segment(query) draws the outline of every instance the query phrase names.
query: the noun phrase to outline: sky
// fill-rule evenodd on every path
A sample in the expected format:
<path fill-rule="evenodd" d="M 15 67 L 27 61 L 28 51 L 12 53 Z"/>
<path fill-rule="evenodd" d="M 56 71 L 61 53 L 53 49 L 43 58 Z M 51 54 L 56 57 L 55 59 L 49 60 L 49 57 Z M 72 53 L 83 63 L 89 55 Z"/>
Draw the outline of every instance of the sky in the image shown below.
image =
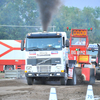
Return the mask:
<path fill-rule="evenodd" d="M 95 8 L 96 7 L 100 7 L 100 0 L 65 0 L 64 4 L 69 7 L 73 7 L 71 6 L 76 7 L 82 9 L 85 7 L 91 7 Z"/>

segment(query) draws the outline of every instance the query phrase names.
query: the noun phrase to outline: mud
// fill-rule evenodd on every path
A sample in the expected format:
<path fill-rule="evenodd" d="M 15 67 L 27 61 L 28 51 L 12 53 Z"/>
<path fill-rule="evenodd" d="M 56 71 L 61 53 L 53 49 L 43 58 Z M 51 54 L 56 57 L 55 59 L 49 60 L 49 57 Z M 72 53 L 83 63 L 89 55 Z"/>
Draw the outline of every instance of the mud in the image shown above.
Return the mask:
<path fill-rule="evenodd" d="M 49 100 L 50 90 L 53 87 L 55 87 L 57 95 L 57 99 L 60 100 L 85 100 L 87 88 L 88 85 L 86 84 L 71 86 L 70 85 L 64 86 L 60 85 L 60 83 L 58 82 L 47 82 L 46 84 L 42 84 L 37 82 L 34 83 L 36 84 L 30 85 L 32 86 L 27 85 L 26 79 L 25 78 L 21 79 L 10 79 L 4 78 L 4 74 L 2 74 L 0 73 L 0 100 Z M 100 81 L 98 80 L 96 80 L 96 82 L 93 86 L 92 84 L 93 90 L 93 92 L 95 100 L 100 100 Z"/>

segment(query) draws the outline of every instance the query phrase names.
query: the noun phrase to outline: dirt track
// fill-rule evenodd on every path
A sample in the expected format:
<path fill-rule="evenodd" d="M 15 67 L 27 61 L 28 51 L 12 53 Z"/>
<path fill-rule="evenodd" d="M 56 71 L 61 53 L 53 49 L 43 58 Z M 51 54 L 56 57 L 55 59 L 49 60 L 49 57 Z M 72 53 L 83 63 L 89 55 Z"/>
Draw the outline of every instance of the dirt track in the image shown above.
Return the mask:
<path fill-rule="evenodd" d="M 35 84 L 30 86 L 26 84 L 26 79 L 6 79 L 2 78 L 1 80 L 0 78 L 0 100 L 49 100 L 50 89 L 51 87 L 55 87 L 56 88 L 57 98 L 59 100 L 85 100 L 85 99 L 87 88 L 88 85 L 84 85 L 68 86 L 61 86 L 59 82 L 48 82 L 48 83 L 44 85 L 40 83 L 35 83 Z M 93 91 L 95 99 L 96 100 L 100 100 L 100 81 L 95 81 L 97 82 L 93 85 Z M 4 77 L 4 74 L 2 74 L 1 77 Z"/>

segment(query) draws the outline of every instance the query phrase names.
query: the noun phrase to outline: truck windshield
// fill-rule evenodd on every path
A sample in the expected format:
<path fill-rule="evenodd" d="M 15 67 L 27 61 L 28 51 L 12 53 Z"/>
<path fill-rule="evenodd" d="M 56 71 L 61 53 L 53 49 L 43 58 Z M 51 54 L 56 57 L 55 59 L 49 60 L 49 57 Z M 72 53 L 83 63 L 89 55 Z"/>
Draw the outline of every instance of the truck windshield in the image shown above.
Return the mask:
<path fill-rule="evenodd" d="M 72 40 L 71 45 L 80 45 L 84 46 L 86 43 L 86 38 L 80 38 L 72 37 Z"/>
<path fill-rule="evenodd" d="M 61 50 L 62 48 L 62 41 L 61 37 L 56 37 L 58 38 L 27 38 L 26 41 L 26 51 L 42 51 L 55 50 Z"/>

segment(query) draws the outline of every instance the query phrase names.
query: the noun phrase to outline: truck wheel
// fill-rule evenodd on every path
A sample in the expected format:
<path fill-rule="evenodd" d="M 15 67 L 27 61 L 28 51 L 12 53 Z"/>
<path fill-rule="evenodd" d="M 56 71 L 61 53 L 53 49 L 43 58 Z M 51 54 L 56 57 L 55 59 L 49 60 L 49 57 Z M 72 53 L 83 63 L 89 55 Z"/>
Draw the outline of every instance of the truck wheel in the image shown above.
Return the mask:
<path fill-rule="evenodd" d="M 73 84 L 71 85 L 76 85 L 77 84 L 77 80 L 76 73 L 74 70 L 73 80 Z"/>
<path fill-rule="evenodd" d="M 95 82 L 95 69 L 90 69 L 90 79 L 89 84 L 94 84 Z"/>
<path fill-rule="evenodd" d="M 75 68 L 76 76 L 76 83 L 78 84 L 82 84 L 83 82 L 82 69 L 83 68 Z"/>
<path fill-rule="evenodd" d="M 97 80 L 100 80 L 100 76 L 98 74 L 96 77 Z"/>
<path fill-rule="evenodd" d="M 95 78 L 96 77 L 92 76 L 90 78 L 89 84 L 94 84 L 95 82 Z"/>
<path fill-rule="evenodd" d="M 100 68 L 98 67 L 96 67 L 96 79 L 99 80 L 100 80 Z"/>
<path fill-rule="evenodd" d="M 60 81 L 61 85 L 66 85 L 67 83 L 67 81 L 65 77 L 61 78 Z"/>
<path fill-rule="evenodd" d="M 83 82 L 83 76 L 81 75 L 77 75 L 77 84 L 82 84 Z"/>
<path fill-rule="evenodd" d="M 33 85 L 33 78 L 29 77 L 27 77 L 27 84 L 29 85 Z"/>

